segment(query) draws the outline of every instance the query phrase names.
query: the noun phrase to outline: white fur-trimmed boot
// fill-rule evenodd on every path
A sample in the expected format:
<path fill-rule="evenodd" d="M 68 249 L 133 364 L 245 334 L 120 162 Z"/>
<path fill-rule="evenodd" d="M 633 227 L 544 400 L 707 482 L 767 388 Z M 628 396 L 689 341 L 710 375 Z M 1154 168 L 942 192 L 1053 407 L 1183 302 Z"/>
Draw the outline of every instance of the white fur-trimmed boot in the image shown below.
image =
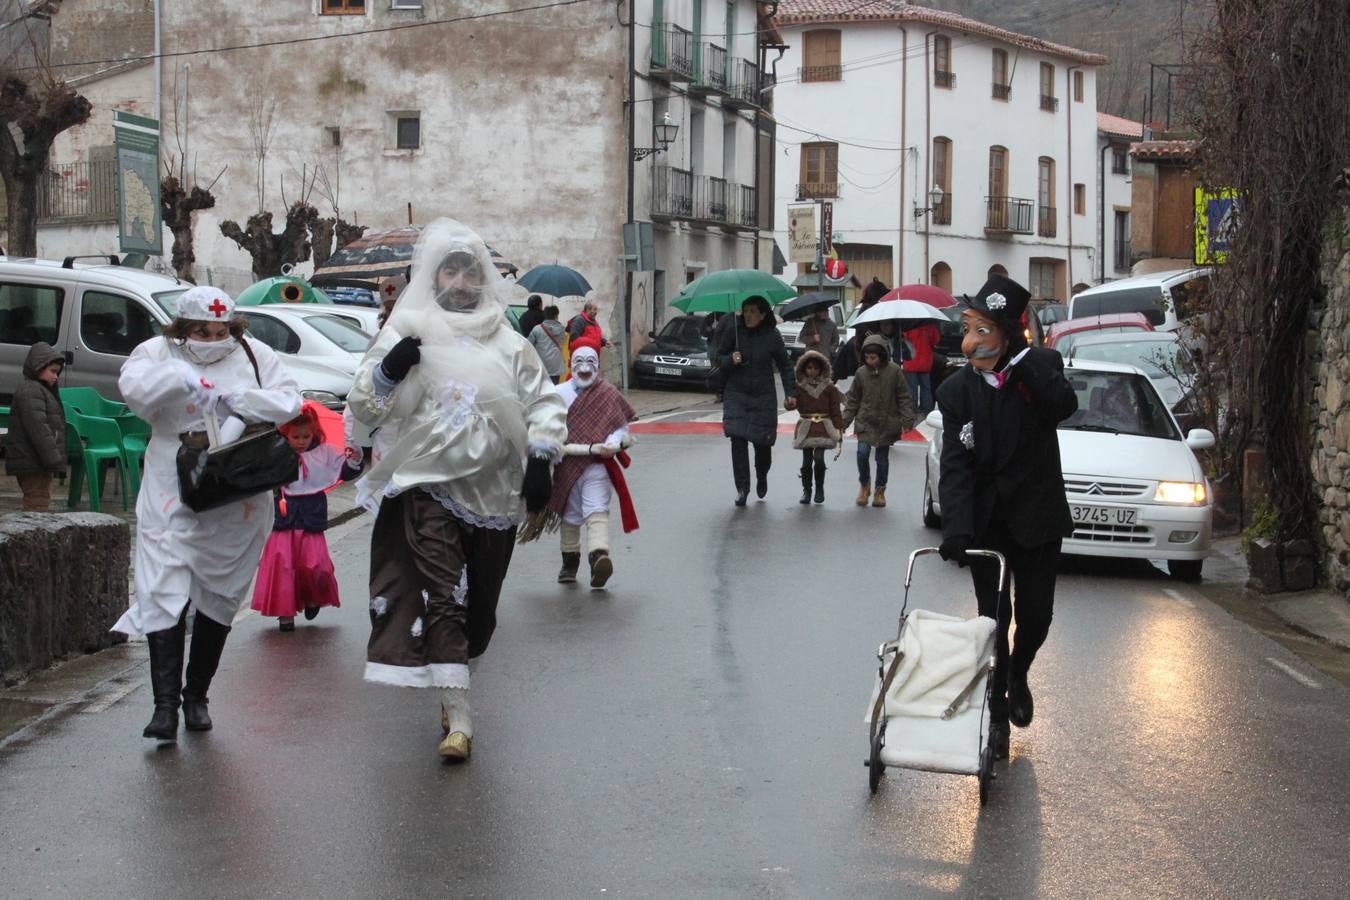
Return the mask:
<path fill-rule="evenodd" d="M 438 747 L 438 754 L 447 761 L 455 762 L 467 760 L 471 751 L 472 729 L 468 688 L 442 688 L 441 720 L 444 736 Z"/>

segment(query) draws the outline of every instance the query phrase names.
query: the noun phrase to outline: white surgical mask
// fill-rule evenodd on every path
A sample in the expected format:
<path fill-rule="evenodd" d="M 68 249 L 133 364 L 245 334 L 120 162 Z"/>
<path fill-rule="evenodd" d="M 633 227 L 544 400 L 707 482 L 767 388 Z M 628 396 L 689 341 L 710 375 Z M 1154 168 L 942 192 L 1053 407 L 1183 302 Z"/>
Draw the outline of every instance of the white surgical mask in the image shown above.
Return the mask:
<path fill-rule="evenodd" d="M 239 346 L 237 340 L 232 336 L 224 340 L 216 341 L 204 341 L 192 339 L 187 340 L 184 347 L 185 355 L 201 365 L 211 365 L 224 359 Z"/>

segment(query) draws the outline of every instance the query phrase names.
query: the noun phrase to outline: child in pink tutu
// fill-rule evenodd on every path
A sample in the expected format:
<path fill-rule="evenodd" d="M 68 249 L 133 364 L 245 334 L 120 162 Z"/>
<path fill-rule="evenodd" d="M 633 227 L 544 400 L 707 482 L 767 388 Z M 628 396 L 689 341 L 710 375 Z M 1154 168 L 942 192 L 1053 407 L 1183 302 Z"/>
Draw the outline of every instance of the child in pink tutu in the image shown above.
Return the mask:
<path fill-rule="evenodd" d="M 281 632 L 295 631 L 294 616 L 302 610 L 306 619 L 311 621 L 323 606 L 340 606 L 338 589 L 324 534 L 328 522 L 326 490 L 339 481 L 355 478 L 361 467 L 361 452 L 349 446 L 344 453 L 324 442 L 324 434 L 315 412 L 306 404 L 299 417 L 278 427 L 300 458 L 300 478 L 281 489 L 276 499 L 274 526 L 261 559 L 251 607 L 265 616 L 277 616 Z"/>

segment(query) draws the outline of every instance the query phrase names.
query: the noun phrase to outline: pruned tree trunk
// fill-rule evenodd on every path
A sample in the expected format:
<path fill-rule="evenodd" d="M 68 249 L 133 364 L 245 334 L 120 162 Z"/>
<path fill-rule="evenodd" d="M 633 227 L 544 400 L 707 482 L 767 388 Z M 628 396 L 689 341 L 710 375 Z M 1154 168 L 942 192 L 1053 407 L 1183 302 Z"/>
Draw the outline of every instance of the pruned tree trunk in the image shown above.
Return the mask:
<path fill-rule="evenodd" d="M 330 217 L 316 219 L 310 229 L 310 235 L 314 265 L 316 270 L 326 264 L 334 250 L 333 245 L 335 225 L 335 219 Z"/>
<path fill-rule="evenodd" d="M 334 248 L 334 252 L 341 250 L 347 245 L 363 236 L 370 226 L 362 225 L 353 225 L 338 216 L 335 227 L 336 244 Z"/>
<path fill-rule="evenodd" d="M 59 134 L 88 120 L 92 111 L 91 103 L 62 81 L 49 82 L 40 95 L 24 78 L 11 74 L 0 83 L 0 174 L 6 186 L 9 223 L 9 254 L 20 256 L 37 256 L 38 195 L 41 180 L 47 172 L 51 146 Z"/>
<path fill-rule="evenodd" d="M 283 230 L 274 234 L 272 212 L 265 211 L 249 217 L 242 229 L 233 219 L 222 223 L 220 227 L 222 234 L 233 241 L 252 257 L 252 276 L 257 280 L 282 275 L 285 265 L 294 265 L 309 259 L 311 251 L 309 236 L 312 225 L 318 218 L 317 210 L 307 202 L 297 201 L 288 209 Z"/>
<path fill-rule="evenodd" d="M 216 199 L 209 189 L 198 186 L 186 189 L 174 175 L 167 175 L 161 181 L 161 202 L 163 222 L 173 234 L 172 265 L 179 278 L 195 283 L 193 271 L 195 264 L 194 239 L 194 213 L 200 210 L 214 208 Z"/>

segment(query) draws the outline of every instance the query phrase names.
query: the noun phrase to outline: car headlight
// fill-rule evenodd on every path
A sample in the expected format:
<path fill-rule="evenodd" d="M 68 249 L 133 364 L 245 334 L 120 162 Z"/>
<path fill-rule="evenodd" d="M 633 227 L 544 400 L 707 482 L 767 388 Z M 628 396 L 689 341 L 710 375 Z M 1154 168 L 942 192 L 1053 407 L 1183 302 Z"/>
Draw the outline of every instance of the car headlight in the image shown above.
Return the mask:
<path fill-rule="evenodd" d="M 706 358 L 689 358 L 689 366 L 697 368 L 711 368 L 712 364 L 710 360 Z"/>
<path fill-rule="evenodd" d="M 637 361 L 648 362 L 655 362 L 655 354 L 651 353 L 640 353 L 636 357 Z"/>
<path fill-rule="evenodd" d="M 1160 482 L 1154 497 L 1156 502 L 1194 505 L 1204 503 L 1207 498 L 1205 483 Z"/>
<path fill-rule="evenodd" d="M 331 392 L 319 390 L 305 390 L 300 392 L 304 399 L 315 401 L 322 404 L 337 403 L 341 403 L 342 399 L 337 395 Z"/>

